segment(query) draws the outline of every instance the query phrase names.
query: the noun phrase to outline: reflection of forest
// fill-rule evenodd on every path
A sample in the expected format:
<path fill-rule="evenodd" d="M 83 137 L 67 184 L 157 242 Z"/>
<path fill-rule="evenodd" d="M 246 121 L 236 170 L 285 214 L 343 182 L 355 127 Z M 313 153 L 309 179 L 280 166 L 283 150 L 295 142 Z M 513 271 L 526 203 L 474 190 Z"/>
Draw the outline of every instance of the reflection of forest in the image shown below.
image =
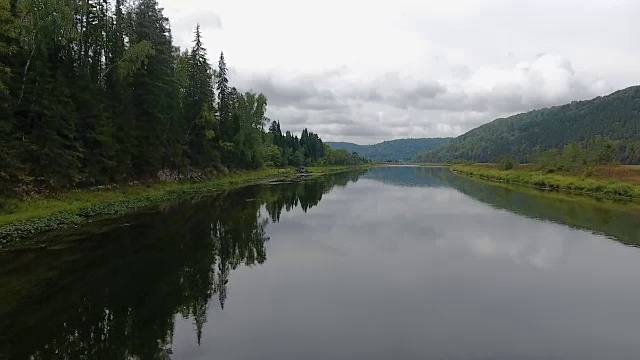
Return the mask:
<path fill-rule="evenodd" d="M 488 204 L 496 208 L 504 209 L 523 216 L 564 224 L 575 228 L 588 230 L 609 236 L 623 243 L 636 246 L 640 245 L 640 212 L 622 204 L 594 200 L 589 198 L 537 191 L 533 189 L 523 188 L 516 189 L 496 184 L 488 183 L 457 175 L 447 168 L 421 167 L 408 167 L 400 169 L 379 168 L 373 170 L 364 177 L 381 181 L 385 183 L 407 186 L 428 187 L 449 186 L 477 200 Z"/>
<path fill-rule="evenodd" d="M 230 272 L 239 266 L 261 264 L 266 260 L 265 242 L 269 239 L 265 231 L 268 220 L 279 221 L 283 209 L 287 211 L 299 206 L 305 211 L 318 204 L 324 194 L 336 186 L 343 186 L 359 177 L 362 173 L 344 173 L 303 182 L 273 186 L 259 185 L 175 205 L 166 211 L 150 214 L 142 214 L 128 218 L 134 224 L 78 237 L 77 241 L 46 250 L 24 250 L 0 254 L 0 358 L 21 359 L 169 359 L 175 319 L 178 315 L 192 319 L 200 343 L 210 301 L 215 296 L 223 309 L 225 303 Z"/>

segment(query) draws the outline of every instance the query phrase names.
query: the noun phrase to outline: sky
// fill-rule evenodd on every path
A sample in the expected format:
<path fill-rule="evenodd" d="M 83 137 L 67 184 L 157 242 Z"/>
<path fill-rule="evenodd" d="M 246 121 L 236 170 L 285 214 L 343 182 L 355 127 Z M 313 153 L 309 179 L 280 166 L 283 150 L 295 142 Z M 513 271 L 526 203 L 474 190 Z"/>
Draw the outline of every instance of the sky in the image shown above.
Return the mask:
<path fill-rule="evenodd" d="M 367 0 L 326 0 L 322 1 L 248 0 L 211 1 L 207 0 L 158 0 L 171 22 L 174 42 L 184 48 L 192 46 L 193 30 L 198 23 L 202 26 L 203 40 L 212 63 L 217 65 L 220 52 L 224 50 L 231 85 L 242 91 L 263 92 L 268 98 L 267 117 L 280 121 L 283 129 L 299 132 L 306 127 L 326 141 L 345 141 L 367 144 L 398 138 L 440 137 L 455 136 L 500 117 L 603 95 L 640 83 L 640 43 L 636 40 L 640 30 L 640 0 L 401 0 L 387 1 Z"/>

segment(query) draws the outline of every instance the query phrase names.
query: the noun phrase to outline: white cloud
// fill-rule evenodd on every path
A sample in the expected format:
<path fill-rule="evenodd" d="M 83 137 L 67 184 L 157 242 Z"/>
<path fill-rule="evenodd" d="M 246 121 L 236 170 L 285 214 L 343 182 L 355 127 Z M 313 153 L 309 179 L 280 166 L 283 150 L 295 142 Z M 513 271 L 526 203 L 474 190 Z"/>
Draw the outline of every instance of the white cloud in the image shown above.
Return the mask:
<path fill-rule="evenodd" d="M 497 117 L 605 94 L 615 89 L 633 85 L 640 81 L 640 48 L 634 45 L 640 26 L 633 17 L 640 9 L 640 3 L 629 0 L 561 0 L 542 0 L 534 3 L 499 0 L 476 1 L 472 0 L 428 1 L 399 0 L 392 2 L 373 1 L 362 7 L 361 2 L 332 0 L 316 3 L 279 0 L 267 2 L 243 0 L 221 3 L 198 0 L 159 0 L 172 22 L 175 37 L 181 46 L 190 46 L 192 28 L 197 21 L 203 26 L 204 40 L 214 64 L 220 51 L 224 49 L 227 61 L 234 70 L 230 82 L 244 90 L 262 91 L 270 98 L 268 116 L 281 120 L 283 126 L 298 131 L 306 125 L 327 140 L 343 140 L 369 143 L 391 138 L 429 136 L 454 136 Z"/>

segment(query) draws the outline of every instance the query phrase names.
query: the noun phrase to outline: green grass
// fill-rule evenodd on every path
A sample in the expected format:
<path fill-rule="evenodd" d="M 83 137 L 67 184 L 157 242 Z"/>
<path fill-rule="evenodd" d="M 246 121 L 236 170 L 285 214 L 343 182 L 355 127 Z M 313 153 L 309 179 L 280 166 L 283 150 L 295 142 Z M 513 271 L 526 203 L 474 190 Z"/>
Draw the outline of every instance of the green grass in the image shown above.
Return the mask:
<path fill-rule="evenodd" d="M 518 170 L 500 170 L 481 166 L 467 165 L 453 165 L 452 170 L 460 174 L 473 177 L 510 184 L 519 184 L 548 190 L 569 192 L 597 197 L 613 199 L 620 199 L 636 201 L 640 201 L 640 185 L 628 183 L 613 179 L 590 179 L 582 176 L 574 175 L 570 175 L 546 174 L 538 171 Z"/>
<path fill-rule="evenodd" d="M 184 191 L 191 190 L 203 190 L 211 188 L 230 186 L 236 183 L 248 183 L 266 178 L 281 176 L 289 176 L 293 174 L 292 170 L 269 169 L 252 172 L 242 172 L 224 176 L 201 183 L 162 182 L 149 185 L 135 185 L 103 190 L 84 190 L 67 192 L 53 197 L 32 197 L 15 203 L 13 213 L 0 215 L 0 226 L 16 222 L 49 215 L 56 212 L 75 212 L 86 208 L 95 204 L 155 195 L 172 192 L 178 190 Z"/>
<path fill-rule="evenodd" d="M 163 182 L 146 185 L 136 185 L 100 190 L 82 190 L 72 191 L 49 197 L 33 197 L 19 201 L 15 200 L 7 206 L 13 210 L 9 213 L 0 214 L 0 248 L 17 241 L 56 229 L 79 225 L 91 220 L 120 215 L 153 205 L 177 200 L 191 195 L 211 193 L 220 190 L 251 184 L 270 179 L 289 179 L 299 176 L 291 169 L 264 169 L 253 171 L 237 172 L 200 182 Z M 362 167 L 346 166 L 312 167 L 307 169 L 313 176 L 345 171 Z"/>

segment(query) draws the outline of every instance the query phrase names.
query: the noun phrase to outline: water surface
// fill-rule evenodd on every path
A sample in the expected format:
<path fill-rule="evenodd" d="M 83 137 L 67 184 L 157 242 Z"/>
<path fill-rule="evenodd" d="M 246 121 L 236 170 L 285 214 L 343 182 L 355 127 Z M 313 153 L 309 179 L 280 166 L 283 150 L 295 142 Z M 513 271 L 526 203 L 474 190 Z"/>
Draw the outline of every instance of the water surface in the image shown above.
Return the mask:
<path fill-rule="evenodd" d="M 301 183 L 261 185 L 183 202 L 123 218 L 105 227 L 84 229 L 49 240 L 49 247 L 0 253 L 0 357 L 13 359 L 458 359 L 631 359 L 640 357 L 640 250 L 631 246 L 640 242 L 640 217 L 623 207 L 515 190 L 466 179 L 439 168 L 392 167 L 375 169 L 365 174 L 348 173 Z"/>

